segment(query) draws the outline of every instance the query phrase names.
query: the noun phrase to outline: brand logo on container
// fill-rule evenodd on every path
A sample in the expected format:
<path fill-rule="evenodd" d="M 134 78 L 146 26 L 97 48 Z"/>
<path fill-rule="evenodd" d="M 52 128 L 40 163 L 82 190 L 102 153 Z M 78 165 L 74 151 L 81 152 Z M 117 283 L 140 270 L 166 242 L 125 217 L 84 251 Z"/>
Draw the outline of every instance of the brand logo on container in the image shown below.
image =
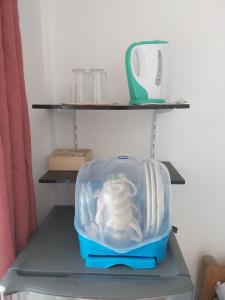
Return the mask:
<path fill-rule="evenodd" d="M 117 157 L 120 159 L 128 159 L 128 156 L 123 155 L 121 156 Z"/>

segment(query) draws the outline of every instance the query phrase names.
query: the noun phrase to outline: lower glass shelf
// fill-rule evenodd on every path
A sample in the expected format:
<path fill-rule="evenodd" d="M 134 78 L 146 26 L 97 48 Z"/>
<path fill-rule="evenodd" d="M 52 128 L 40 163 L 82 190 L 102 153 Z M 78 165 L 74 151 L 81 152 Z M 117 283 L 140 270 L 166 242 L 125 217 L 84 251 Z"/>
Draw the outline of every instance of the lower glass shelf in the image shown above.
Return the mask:
<path fill-rule="evenodd" d="M 39 179 L 39 183 L 55 183 L 72 184 L 76 183 L 76 179 L 77 177 L 78 171 L 48 171 Z M 171 178 L 171 183 L 174 184 L 185 184 L 185 180 L 183 178 L 170 162 L 166 162 L 161 162 L 165 164 L 169 171 Z"/>

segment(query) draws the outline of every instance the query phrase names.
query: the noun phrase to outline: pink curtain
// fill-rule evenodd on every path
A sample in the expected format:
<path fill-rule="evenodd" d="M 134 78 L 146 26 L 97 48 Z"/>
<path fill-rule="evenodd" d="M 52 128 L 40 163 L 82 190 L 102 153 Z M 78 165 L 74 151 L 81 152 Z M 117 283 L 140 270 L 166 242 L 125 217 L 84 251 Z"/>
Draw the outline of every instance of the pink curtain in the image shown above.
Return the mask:
<path fill-rule="evenodd" d="M 36 230 L 36 219 L 34 191 L 32 177 L 30 132 L 27 103 L 25 91 L 22 56 L 17 0 L 0 0 L 0 277 L 2 276 L 14 259 L 17 253 L 23 248 L 31 234 Z"/>

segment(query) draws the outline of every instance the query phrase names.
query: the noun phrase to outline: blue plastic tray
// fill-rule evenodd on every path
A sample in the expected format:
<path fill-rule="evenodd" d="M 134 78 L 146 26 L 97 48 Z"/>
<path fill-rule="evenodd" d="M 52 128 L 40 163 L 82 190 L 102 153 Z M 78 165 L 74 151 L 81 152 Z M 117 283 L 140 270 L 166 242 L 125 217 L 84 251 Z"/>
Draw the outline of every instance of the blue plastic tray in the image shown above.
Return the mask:
<path fill-rule="evenodd" d="M 82 257 L 86 262 L 87 267 L 108 268 L 115 265 L 122 264 L 135 269 L 144 268 L 156 268 L 159 262 L 160 262 L 165 258 L 167 250 L 167 246 L 169 235 L 160 240 L 143 246 L 128 252 L 124 253 L 119 253 L 101 245 L 98 243 L 88 239 L 78 233 L 78 237 L 80 246 L 80 253 Z"/>

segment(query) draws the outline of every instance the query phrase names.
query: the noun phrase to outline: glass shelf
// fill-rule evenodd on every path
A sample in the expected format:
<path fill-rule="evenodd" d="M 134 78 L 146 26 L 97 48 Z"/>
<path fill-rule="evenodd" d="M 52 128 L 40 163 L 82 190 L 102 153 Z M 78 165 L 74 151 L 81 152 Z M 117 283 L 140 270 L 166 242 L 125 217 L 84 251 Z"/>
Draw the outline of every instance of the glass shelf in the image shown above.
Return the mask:
<path fill-rule="evenodd" d="M 72 183 L 76 183 L 76 180 L 78 172 L 76 171 L 47 171 L 39 180 L 40 183 L 61 183 L 65 184 Z M 183 178 L 170 162 L 161 162 L 165 164 L 169 171 L 171 178 L 171 183 L 174 184 L 185 184 L 185 180 Z"/>
<path fill-rule="evenodd" d="M 68 104 L 33 104 L 32 107 L 34 109 L 43 109 L 64 110 L 142 110 L 165 109 L 163 110 L 170 109 L 186 109 L 191 107 L 188 103 L 184 103 L 180 104 L 181 103 L 172 102 L 174 103 L 155 104 L 141 105 L 88 105 Z"/>

